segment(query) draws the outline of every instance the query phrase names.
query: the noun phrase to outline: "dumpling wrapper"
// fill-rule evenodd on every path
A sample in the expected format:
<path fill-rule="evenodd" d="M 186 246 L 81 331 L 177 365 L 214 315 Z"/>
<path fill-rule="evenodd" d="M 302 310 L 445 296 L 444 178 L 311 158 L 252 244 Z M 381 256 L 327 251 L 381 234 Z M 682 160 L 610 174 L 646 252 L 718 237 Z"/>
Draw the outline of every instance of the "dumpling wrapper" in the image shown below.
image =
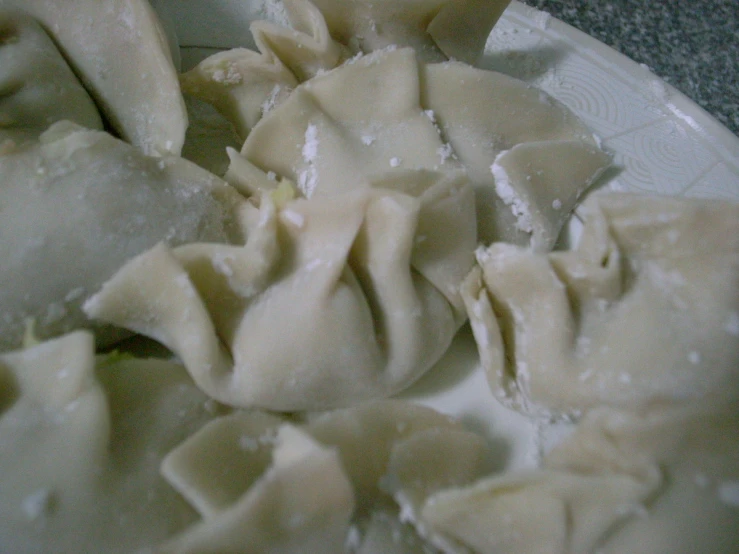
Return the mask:
<path fill-rule="evenodd" d="M 277 211 L 269 195 L 263 195 L 259 212 L 253 214 L 246 246 L 200 243 L 173 249 L 160 245 L 129 262 L 84 305 L 87 315 L 156 338 L 180 357 L 203 391 L 230 405 L 288 411 L 348 406 L 360 401 L 390 396 L 414 382 L 442 356 L 463 321 L 458 286 L 471 265 L 475 237 L 472 193 L 462 173 L 450 178 L 429 172 L 406 172 L 353 192 L 312 199 L 295 199 Z"/>
<path fill-rule="evenodd" d="M 61 2 L 56 0 L 0 0 L 0 8 L 14 8 L 25 11 L 38 20 L 54 40 L 67 60 L 97 103 L 109 124 L 124 138 L 149 155 L 180 154 L 187 126 L 187 114 L 166 37 L 154 11 L 147 0 L 69 0 Z"/>
<path fill-rule="evenodd" d="M 381 528 L 358 530 L 371 525 L 378 513 L 390 515 L 394 498 L 401 501 L 403 518 L 411 520 L 427 496 L 441 489 L 469 484 L 486 473 L 487 446 L 483 438 L 464 429 L 461 423 L 432 409 L 405 401 L 387 400 L 316 414 L 309 414 L 306 421 L 294 424 L 301 431 L 325 446 L 335 448 L 354 492 L 355 502 L 354 518 L 356 547 L 361 540 L 365 551 L 384 537 Z M 208 520 L 229 509 L 260 480 L 270 464 L 270 454 L 277 443 L 278 430 L 286 423 L 278 417 L 259 411 L 236 411 L 209 423 L 169 454 L 162 465 L 163 475 Z M 417 546 L 422 543 L 414 531 L 401 525 L 399 514 L 395 514 L 397 533 L 402 532 L 408 544 Z"/>
<path fill-rule="evenodd" d="M 422 59 L 429 61 L 439 61 L 453 58 L 474 64 L 482 53 L 491 30 L 511 0 L 417 0 L 409 2 L 399 2 L 392 0 L 361 0 L 350 2 L 339 0 L 311 0 L 325 18 L 330 34 L 340 42 L 354 47 L 366 53 L 392 46 L 413 47 Z"/>
<path fill-rule="evenodd" d="M 444 144 L 437 130 L 425 113 L 420 103 L 421 94 L 418 64 L 415 54 L 411 48 L 373 53 L 306 82 L 291 93 L 289 97 L 267 114 L 251 132 L 241 151 L 244 158 L 266 172 L 270 171 L 295 183 L 306 198 L 329 195 L 361 186 L 378 175 L 420 169 L 447 172 L 458 171 L 461 167 L 452 156 L 444 155 Z"/>
<path fill-rule="evenodd" d="M 242 240 L 239 213 L 243 198 L 224 182 L 193 164 L 176 157 L 152 158 L 104 132 L 85 129 L 69 122 L 58 122 L 41 135 L 38 140 L 0 155 L 0 257 L 3 261 L 0 271 L 0 350 L 19 346 L 28 319 L 34 320 L 36 333 L 43 339 L 80 327 L 89 327 L 90 323 L 80 309 L 80 304 L 125 262 L 163 240 L 176 244 L 200 240 L 236 242 Z M 101 345 L 117 337 L 102 329 L 98 337 Z"/>
<path fill-rule="evenodd" d="M 497 72 L 479 69 L 461 63 L 450 62 L 421 66 L 421 103 L 430 110 L 439 130 L 459 161 L 467 170 L 476 190 L 479 241 L 485 245 L 498 241 L 530 246 L 539 251 L 547 251 L 552 248 L 564 223 L 582 194 L 611 163 L 610 156 L 600 149 L 591 131 L 565 106 L 542 91 L 522 81 Z"/>
<path fill-rule="evenodd" d="M 475 482 L 489 472 L 487 456 L 488 452 L 485 438 L 464 429 L 451 429 L 438 427 L 421 431 L 398 442 L 394 445 L 383 482 L 386 490 L 393 496 L 400 508 L 400 519 L 413 525 L 420 536 L 446 553 L 467 553 L 466 549 L 461 545 L 438 533 L 426 524 L 422 516 L 423 507 L 428 498 L 438 491 L 465 486 Z"/>
<path fill-rule="evenodd" d="M 33 18 L 19 11 L 0 9 L 0 144 L 8 139 L 18 143 L 36 138 L 54 122 L 66 119 L 92 129 L 103 129 L 103 124 L 94 103 L 47 34 Z"/>
<path fill-rule="evenodd" d="M 181 365 L 161 360 L 139 360 L 115 354 L 95 358 L 93 337 L 89 332 L 78 331 L 24 350 L 0 355 L 0 380 L 3 384 L 0 399 L 0 461 L 4 470 L 0 482 L 0 551 L 20 553 L 49 552 L 93 552 L 130 553 L 163 540 L 197 520 L 197 514 L 159 475 L 159 465 L 166 453 L 222 410 L 196 387 Z"/>
<path fill-rule="evenodd" d="M 298 428 L 286 424 L 278 429 L 272 454 L 272 463 L 261 477 L 233 504 L 222 510 L 205 517 L 202 521 L 155 549 L 156 553 L 199 554 L 229 552 L 238 552 L 246 554 L 302 554 L 308 552 L 342 554 L 354 506 L 354 494 L 335 449 L 322 446 Z"/>
<path fill-rule="evenodd" d="M 477 251 L 479 266 L 467 277 L 462 291 L 482 362 L 494 393 L 523 411 L 556 415 L 574 415 L 597 405 L 637 409 L 661 402 L 683 403 L 713 391 L 735 394 L 739 380 L 739 204 L 699 199 L 681 199 L 612 193 L 592 195 L 583 206 L 585 225 L 580 241 L 575 250 L 540 254 L 502 243 Z"/>
<path fill-rule="evenodd" d="M 355 60 L 302 84 L 253 128 L 240 153 L 253 165 L 295 182 L 306 197 L 330 194 L 347 185 L 389 170 L 418 169 L 452 172 L 464 167 L 475 188 L 479 240 L 486 245 L 495 240 L 511 241 L 545 251 L 551 249 L 563 225 L 580 196 L 610 163 L 610 157 L 598 148 L 591 133 L 570 111 L 543 93 L 518 80 L 493 72 L 476 69 L 461 63 L 420 64 L 411 49 L 380 51 Z"/>
<path fill-rule="evenodd" d="M 279 416 L 259 411 L 235 411 L 208 423 L 169 453 L 163 461 L 161 469 L 164 477 L 204 518 L 214 517 L 234 504 L 255 484 L 270 465 L 278 428 L 286 422 Z"/>
<path fill-rule="evenodd" d="M 306 431 L 323 443 L 336 446 L 357 493 L 357 512 L 361 515 L 368 514 L 384 498 L 399 497 L 408 502 L 422 499 L 438 489 L 450 486 L 455 483 L 471 482 L 485 473 L 487 460 L 487 446 L 483 438 L 466 430 L 461 422 L 427 407 L 416 405 L 407 401 L 385 400 L 320 414 L 310 419 L 305 425 Z M 445 458 L 452 444 L 460 448 L 454 457 Z M 436 450 L 430 447 L 436 443 Z"/>
<path fill-rule="evenodd" d="M 715 399 L 705 398 L 689 408 L 659 408 L 643 415 L 604 409 L 588 413 L 573 433 L 545 457 L 539 470 L 485 479 L 469 487 L 440 492 L 429 499 L 423 511 L 424 519 L 440 533 L 448 534 L 481 554 L 500 554 L 526 552 L 561 554 L 642 552 L 646 554 L 708 552 L 724 553 L 735 552 L 739 546 L 739 513 L 736 492 L 739 475 L 739 432 L 736 403 L 716 409 Z"/>
<path fill-rule="evenodd" d="M 180 77 L 183 91 L 212 104 L 232 123 L 243 140 L 260 119 L 287 96 L 301 82 L 311 78 L 320 72 L 335 68 L 348 57 L 348 52 L 331 38 L 323 18 L 312 3 L 304 0 L 294 0 L 284 2 L 292 28 L 285 27 L 266 21 L 255 21 L 250 27 L 259 52 L 243 48 L 237 48 L 218 53 L 206 59 Z"/>
<path fill-rule="evenodd" d="M 367 53 L 387 47 L 414 46 L 422 59 L 445 60 L 449 57 L 474 62 L 481 54 L 489 32 L 508 4 L 508 0 L 465 0 L 461 2 L 446 0 L 426 0 L 410 3 L 356 1 L 352 2 L 285 0 L 284 5 L 290 27 L 284 27 L 268 21 L 255 21 L 250 28 L 259 53 L 242 47 L 214 54 L 180 77 L 183 91 L 211 103 L 233 123 L 242 138 L 246 138 L 252 127 L 273 107 L 284 100 L 298 84 L 339 66 L 351 56 L 351 52 Z"/>

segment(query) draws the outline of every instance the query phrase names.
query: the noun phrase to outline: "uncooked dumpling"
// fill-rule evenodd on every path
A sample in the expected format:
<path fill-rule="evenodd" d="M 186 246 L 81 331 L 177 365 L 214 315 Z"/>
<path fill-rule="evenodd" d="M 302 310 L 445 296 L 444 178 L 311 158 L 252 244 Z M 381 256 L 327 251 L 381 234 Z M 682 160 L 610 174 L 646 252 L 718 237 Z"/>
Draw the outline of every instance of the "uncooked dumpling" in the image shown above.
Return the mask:
<path fill-rule="evenodd" d="M 147 0 L 4 0 L 0 0 L 0 8 L 16 8 L 27 12 L 38 20 L 54 40 L 76 73 L 82 80 L 102 111 L 109 124 L 124 138 L 149 155 L 179 154 L 183 145 L 187 123 L 187 116 L 178 81 L 165 34 Z"/>
<path fill-rule="evenodd" d="M 4 470 L 0 482 L 0 551 L 18 554 L 45 552 L 73 553 L 88 552 L 130 553 L 154 545 L 196 521 L 197 514 L 159 474 L 159 466 L 166 453 L 222 410 L 196 387 L 181 365 L 160 360 L 138 360 L 116 354 L 96 357 L 91 333 L 80 331 L 19 351 L 0 355 L 0 464 Z"/>
<path fill-rule="evenodd" d="M 393 497 L 399 501 L 403 519 L 413 519 L 427 497 L 441 489 L 467 485 L 487 473 L 487 445 L 483 438 L 464 429 L 461 423 L 432 409 L 401 401 L 379 401 L 324 413 L 309 414 L 306 421 L 287 427 L 281 418 L 260 411 L 235 411 L 210 422 L 169 454 L 161 467 L 166 478 L 203 515 L 203 522 L 184 534 L 207 552 L 206 537 L 221 547 L 234 539 L 215 535 L 220 532 L 227 537 L 235 536 L 238 525 L 264 539 L 263 547 L 276 552 L 278 524 L 261 522 L 263 531 L 252 530 L 248 514 L 260 509 L 265 510 L 276 502 L 262 492 L 273 476 L 286 428 L 303 436 L 302 444 L 309 445 L 308 436 L 324 449 L 334 449 L 343 471 L 338 483 L 348 482 L 355 500 L 352 514 L 353 530 L 343 529 L 348 541 L 367 554 L 384 552 L 376 549 L 387 530 L 387 517 L 395 517 L 396 525 L 390 528 L 394 536 L 402 533 L 406 545 L 419 547 L 422 543 L 413 527 L 403 527 L 398 519 L 398 509 L 393 507 Z M 320 487 L 304 486 L 302 491 L 286 490 L 290 496 L 302 495 L 310 508 L 304 508 L 303 520 L 307 520 L 326 509 L 333 510 L 329 495 Z M 293 507 L 283 506 L 282 521 L 298 515 Z M 177 538 L 172 550 L 195 548 L 189 543 Z M 296 529 L 281 529 L 288 537 Z"/>
<path fill-rule="evenodd" d="M 53 123 L 63 119 L 71 120 L 90 129 L 102 129 L 103 125 L 95 105 L 49 37 L 37 22 L 27 15 L 19 11 L 0 9 L 0 143 L 7 139 L 20 143 L 37 137 Z"/>
<path fill-rule="evenodd" d="M 127 264 L 84 306 L 89 316 L 143 333 L 164 343 L 181 358 L 199 385 L 213 397 L 231 405 L 287 411 L 347 406 L 363 400 L 390 396 L 414 382 L 444 353 L 464 319 L 458 286 L 471 266 L 475 240 L 473 195 L 465 176 L 412 171 L 390 175 L 349 192 L 310 199 L 297 198 L 276 209 L 269 193 L 262 195 L 260 210 L 252 216 L 246 246 L 200 243 L 173 249 L 160 245 Z"/>
<path fill-rule="evenodd" d="M 103 132 L 87 130 L 69 122 L 55 124 L 36 141 L 0 155 L 0 260 L 0 350 L 19 346 L 27 319 L 33 319 L 40 338 L 45 338 L 90 324 L 80 309 L 80 304 L 127 260 L 164 240 L 176 244 L 198 240 L 239 241 L 241 237 L 235 212 L 244 199 L 226 184 L 207 172 L 178 157 L 152 158 L 144 156 L 135 148 Z M 114 336 L 100 334 L 101 344 Z"/>
<path fill-rule="evenodd" d="M 575 413 L 601 404 L 634 409 L 661 402 L 684 403 L 713 391 L 735 391 L 739 382 L 739 204 L 709 200 L 664 198 L 612 193 L 594 195 L 582 206 L 586 224 L 579 245 L 573 250 L 542 255 L 500 242 L 477 252 L 480 267 L 471 273 L 462 289 L 483 365 L 495 393 L 527 411 L 558 415 Z"/>
<path fill-rule="evenodd" d="M 284 27 L 269 21 L 255 21 L 250 28 L 259 52 L 243 48 L 232 49 L 211 56 L 181 77 L 183 91 L 215 105 L 235 126 L 243 139 L 265 113 L 285 98 L 297 84 L 339 66 L 354 53 L 367 53 L 387 47 L 391 48 L 413 46 L 422 60 L 442 61 L 451 58 L 474 62 L 481 53 L 489 32 L 508 4 L 509 0 L 423 0 L 415 2 L 386 2 L 317 0 L 284 0 L 284 6 L 290 27 Z"/>
<path fill-rule="evenodd" d="M 154 550 L 158 553 L 197 554 L 236 552 L 247 554 L 302 554 L 308 552 L 319 552 L 329 554 L 342 554 L 354 506 L 354 494 L 335 449 L 324 447 L 302 431 L 290 425 L 284 425 L 277 430 L 271 465 L 235 503 L 207 516 L 203 520 Z"/>
<path fill-rule="evenodd" d="M 736 492 L 739 481 L 739 428 L 736 416 L 737 404 L 722 402 L 708 396 L 689 407 L 660 407 L 643 414 L 603 409 L 589 413 L 572 434 L 542 459 L 541 469 L 487 478 L 469 487 L 442 491 L 428 499 L 423 511 L 424 520 L 437 531 L 451 536 L 481 554 L 515 554 L 526 552 L 561 554 L 583 554 L 596 551 L 618 554 L 637 552 L 648 554 L 709 552 L 730 554 L 739 549 L 739 502 Z"/>
<path fill-rule="evenodd" d="M 476 69 L 461 63 L 420 64 L 411 48 L 371 53 L 302 84 L 253 128 L 240 153 L 259 168 L 293 180 L 305 196 L 330 194 L 349 184 L 383 172 L 417 169 L 452 172 L 464 167 L 475 187 L 479 240 L 486 245 L 495 240 L 509 241 L 549 251 L 580 195 L 610 163 L 610 158 L 596 146 L 595 139 L 570 111 L 549 97 L 522 82 L 497 73 Z"/>

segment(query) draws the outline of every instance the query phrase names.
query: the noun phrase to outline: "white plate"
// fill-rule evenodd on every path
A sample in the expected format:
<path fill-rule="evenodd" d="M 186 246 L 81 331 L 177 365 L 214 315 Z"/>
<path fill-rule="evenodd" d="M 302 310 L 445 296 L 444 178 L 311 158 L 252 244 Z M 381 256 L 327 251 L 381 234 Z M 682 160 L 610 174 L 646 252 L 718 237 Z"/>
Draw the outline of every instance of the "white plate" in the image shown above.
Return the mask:
<path fill-rule="evenodd" d="M 739 139 L 697 105 L 648 70 L 596 40 L 545 13 L 513 1 L 490 35 L 480 66 L 504 72 L 538 86 L 571 108 L 601 139 L 604 147 L 614 154 L 615 166 L 604 185 L 616 190 L 686 196 L 714 197 L 739 201 Z M 461 332 L 447 354 L 419 383 L 402 395 L 460 417 L 472 428 L 490 437 L 499 470 L 536 465 L 541 451 L 567 429 L 567 425 L 538 424 L 501 406 L 490 393 L 468 328 Z M 190 67 L 208 55 L 228 47 L 244 46 L 255 48 L 247 26 L 255 19 L 285 20 L 276 0 L 155 0 L 155 7 L 170 21 L 180 41 L 183 69 Z"/>

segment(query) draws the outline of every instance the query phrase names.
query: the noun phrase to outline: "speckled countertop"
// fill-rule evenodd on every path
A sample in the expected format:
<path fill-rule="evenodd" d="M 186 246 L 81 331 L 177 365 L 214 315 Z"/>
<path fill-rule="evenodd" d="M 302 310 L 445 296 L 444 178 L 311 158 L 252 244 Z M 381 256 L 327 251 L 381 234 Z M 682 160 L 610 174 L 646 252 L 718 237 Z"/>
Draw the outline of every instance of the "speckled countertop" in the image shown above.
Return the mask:
<path fill-rule="evenodd" d="M 527 4 L 548 12 L 553 16 L 583 31 L 639 63 L 646 64 L 657 75 L 675 87 L 698 104 L 739 137 L 739 0 L 670 0 L 666 2 L 645 2 L 638 0 L 523 0 Z"/>

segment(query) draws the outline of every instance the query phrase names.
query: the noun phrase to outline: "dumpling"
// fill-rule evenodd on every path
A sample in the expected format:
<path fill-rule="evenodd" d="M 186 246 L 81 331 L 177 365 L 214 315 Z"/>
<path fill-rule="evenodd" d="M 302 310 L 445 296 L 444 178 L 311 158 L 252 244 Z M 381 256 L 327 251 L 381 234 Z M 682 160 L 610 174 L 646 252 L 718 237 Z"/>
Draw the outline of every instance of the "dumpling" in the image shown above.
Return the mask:
<path fill-rule="evenodd" d="M 235 503 L 214 513 L 205 515 L 204 519 L 155 549 L 156 553 L 197 554 L 231 552 L 255 554 L 319 552 L 329 554 L 342 554 L 354 507 L 354 495 L 336 450 L 323 446 L 299 429 L 289 425 L 284 425 L 276 431 L 271 465 Z"/>
<path fill-rule="evenodd" d="M 421 169 L 452 172 L 464 167 L 475 187 L 479 238 L 485 245 L 495 240 L 511 241 L 549 251 L 580 195 L 610 163 L 610 157 L 597 147 L 595 139 L 571 112 L 538 90 L 502 74 L 476 69 L 460 63 L 420 64 L 411 48 L 371 53 L 302 84 L 253 128 L 240 153 L 255 166 L 296 182 L 305 196 L 333 193 L 340 186 L 390 170 Z"/>
<path fill-rule="evenodd" d="M 349 484 L 354 501 L 350 515 L 353 531 L 344 526 L 344 538 L 369 554 L 388 530 L 389 518 L 394 518 L 393 534 L 403 533 L 405 544 L 419 546 L 423 543 L 413 528 L 404 526 L 400 519 L 411 519 L 426 498 L 438 490 L 467 485 L 487 472 L 487 444 L 483 438 L 464 429 L 461 423 L 432 409 L 401 401 L 379 401 L 333 411 L 308 415 L 305 421 L 294 420 L 289 426 L 279 417 L 259 411 L 236 411 L 210 422 L 165 457 L 162 469 L 164 476 L 203 515 L 203 522 L 184 534 L 197 539 L 199 547 L 209 551 L 205 537 L 224 547 L 214 535 L 218 532 L 228 535 L 236 532 L 225 526 L 243 525 L 248 532 L 255 533 L 247 519 L 237 519 L 248 513 L 243 507 L 250 503 L 253 511 L 258 503 L 266 508 L 275 502 L 260 492 L 275 472 L 286 430 L 293 436 L 300 434 L 304 445 L 316 440 L 314 446 L 338 455 L 334 460 L 344 469 L 337 482 Z M 305 486 L 300 492 L 287 489 L 290 496 L 299 494 L 306 502 L 302 519 L 308 521 L 325 509 L 332 509 L 331 497 L 322 488 Z M 276 547 L 278 523 L 261 526 L 275 536 L 265 538 L 263 548 Z M 285 503 L 281 517 L 284 522 L 295 516 L 296 510 Z M 172 549 L 190 551 L 193 546 L 177 538 Z M 282 527 L 282 533 L 288 537 L 296 531 Z M 393 508 L 393 498 L 400 502 L 400 510 Z"/>
<path fill-rule="evenodd" d="M 463 284 L 463 293 L 482 362 L 493 392 L 526 411 L 556 415 L 574 414 L 600 404 L 636 410 L 660 402 L 683 403 L 712 391 L 735 392 L 739 382 L 739 204 L 709 200 L 679 199 L 614 193 L 593 195 L 582 207 L 585 224 L 580 241 L 575 250 L 540 254 L 501 242 L 477 251 L 478 266 Z"/>
<path fill-rule="evenodd" d="M 103 125 L 95 105 L 49 37 L 36 21 L 19 11 L 0 9 L 0 143 L 9 138 L 17 143 L 36 138 L 53 123 L 62 119 L 71 120 L 83 126 L 93 129 L 102 129 Z"/>
<path fill-rule="evenodd" d="M 465 0 L 461 2 L 445 0 L 428 0 L 410 3 L 356 1 L 352 2 L 285 0 L 284 5 L 290 27 L 284 27 L 268 21 L 255 21 L 250 28 L 259 53 L 242 47 L 212 55 L 183 75 L 181 80 L 184 91 L 217 107 L 234 125 L 243 139 L 265 113 L 283 100 L 300 83 L 340 65 L 358 51 L 360 55 L 386 47 L 413 46 L 422 59 L 445 60 L 449 57 L 474 62 L 481 53 L 489 32 L 508 4 L 509 0 Z"/>
<path fill-rule="evenodd" d="M 660 408 L 641 414 L 601 409 L 587 414 L 572 434 L 546 456 L 538 470 L 486 478 L 468 487 L 442 491 L 430 497 L 423 509 L 423 519 L 437 531 L 452 537 L 481 554 L 517 554 L 523 552 L 574 554 L 593 552 L 621 553 L 638 552 L 647 554 L 707 552 L 724 553 L 736 552 L 739 547 L 739 501 L 736 493 L 739 482 L 739 430 L 736 404 L 712 403 L 714 399 L 705 396 L 703 406 L 699 403 L 688 408 Z"/>
<path fill-rule="evenodd" d="M 269 194 L 262 195 L 259 213 L 254 214 L 245 247 L 202 243 L 171 249 L 160 245 L 127 263 L 84 307 L 91 317 L 131 329 L 161 341 L 181 358 L 199 385 L 211 396 L 231 405 L 288 411 L 347 406 L 371 398 L 387 397 L 410 385 L 441 357 L 464 320 L 458 286 L 471 267 L 475 238 L 473 193 L 463 173 L 447 176 L 430 172 L 407 172 L 387 176 L 354 191 L 311 199 L 297 198 L 277 209 Z"/>
<path fill-rule="evenodd" d="M 121 136 L 149 155 L 179 154 L 183 145 L 187 123 L 187 116 L 166 36 L 147 0 L 76 0 L 60 2 L 56 0 L 0 0 L 0 8 L 10 7 L 25 11 L 39 20 L 94 98 L 108 122 Z"/>
<path fill-rule="evenodd" d="M 164 240 L 177 244 L 198 240 L 241 241 L 238 211 L 244 199 L 226 184 L 202 169 L 177 157 L 151 158 L 104 132 L 85 129 L 69 122 L 58 122 L 33 142 L 0 155 L 0 260 L 0 350 L 19 346 L 27 320 L 33 319 L 38 336 L 45 338 L 90 324 L 80 309 L 80 304 L 127 260 Z M 116 336 L 100 332 L 101 345 Z"/>
<path fill-rule="evenodd" d="M 117 354 L 95 357 L 94 341 L 90 332 L 80 331 L 19 351 L 0 355 L 0 460 L 3 470 L 0 480 L 0 551 L 19 554 L 55 551 L 62 553 L 91 552 L 130 553 L 162 541 L 197 520 L 197 514 L 159 474 L 159 466 L 165 454 L 215 416 L 225 412 L 197 388 L 181 365 L 161 360 L 140 360 Z"/>

